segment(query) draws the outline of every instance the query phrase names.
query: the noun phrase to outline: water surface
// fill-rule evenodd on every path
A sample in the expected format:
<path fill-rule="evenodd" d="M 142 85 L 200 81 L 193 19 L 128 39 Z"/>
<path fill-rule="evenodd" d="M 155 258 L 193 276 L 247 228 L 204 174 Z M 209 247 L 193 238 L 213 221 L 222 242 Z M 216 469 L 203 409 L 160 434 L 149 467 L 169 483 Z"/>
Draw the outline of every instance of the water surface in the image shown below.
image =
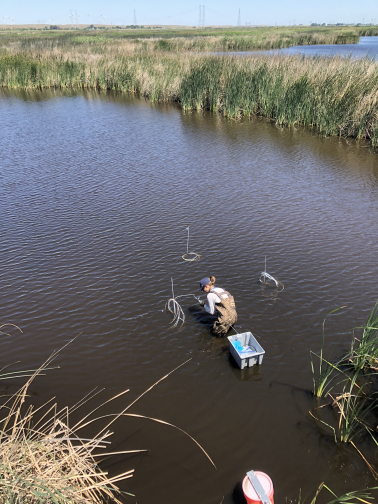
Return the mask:
<path fill-rule="evenodd" d="M 368 37 L 360 37 L 358 44 L 342 44 L 306 45 L 294 46 L 287 48 L 270 50 L 268 51 L 248 51 L 215 53 L 215 54 L 245 56 L 252 55 L 266 54 L 301 55 L 311 57 L 317 56 L 321 57 L 323 56 L 330 57 L 339 56 L 343 57 L 376 59 L 378 56 L 378 36 L 372 36 Z"/>
<path fill-rule="evenodd" d="M 366 58 L 376 59 L 378 55 L 378 36 L 373 36 L 369 37 L 360 37 L 358 44 L 334 44 L 320 45 L 296 46 L 276 51 L 281 54 L 298 54 L 308 56 L 337 56 L 357 58 Z"/>
<path fill-rule="evenodd" d="M 300 487 L 304 496 L 324 481 L 337 493 L 375 484 L 364 463 L 350 447 L 334 445 L 332 433 L 314 422 L 307 412 L 316 405 L 309 393 L 312 385 L 309 352 L 320 348 L 321 326 L 325 314 L 340 305 L 348 307 L 328 321 L 326 345 L 340 355 L 349 348 L 351 328 L 363 324 L 378 295 L 378 158 L 365 143 L 322 137 L 307 129 L 282 129 L 265 120 L 230 121 L 209 113 L 184 113 L 175 106 L 155 106 L 141 100 L 109 94 L 2 93 L 0 103 L 2 121 L 0 175 L 1 201 L 0 309 L 2 322 L 16 323 L 23 331 L 2 339 L 2 365 L 21 360 L 19 368 L 29 369 L 42 363 L 49 354 L 80 333 L 76 341 L 63 350 L 56 364 L 60 365 L 32 385 L 32 401 L 38 405 L 55 395 L 60 405 L 72 405 L 96 386 L 107 389 L 92 401 L 93 407 L 129 387 L 130 393 L 103 408 L 103 414 L 117 411 L 174 368 L 191 359 L 132 407 L 130 412 L 159 418 L 186 430 L 207 450 L 217 466 L 216 472 L 199 449 L 184 435 L 170 427 L 135 418 L 121 418 L 112 426 L 114 450 L 147 448 L 149 453 L 132 457 L 118 456 L 107 464 L 111 474 L 136 467 L 136 475 L 121 488 L 136 494 L 138 504 L 176 504 L 241 503 L 238 485 L 248 469 L 265 470 L 274 479 L 276 502 L 297 501 Z M 181 330 L 169 329 L 170 315 L 162 312 L 174 279 L 175 295 L 197 293 L 198 280 L 212 273 L 235 297 L 239 316 L 237 331 L 251 330 L 266 351 L 263 366 L 240 371 L 230 357 L 226 340 L 212 339 L 209 322 L 189 299 L 182 303 L 187 319 Z M 285 284 L 285 290 L 277 296 L 257 282 L 267 256 L 267 270 Z M 190 249 L 202 255 L 199 262 L 187 263 L 180 258 L 186 250 L 186 229 L 190 225 Z M 362 439 L 360 446 L 373 463 L 374 453 Z M 3 385 L 2 390 L 14 391 L 21 380 Z"/>

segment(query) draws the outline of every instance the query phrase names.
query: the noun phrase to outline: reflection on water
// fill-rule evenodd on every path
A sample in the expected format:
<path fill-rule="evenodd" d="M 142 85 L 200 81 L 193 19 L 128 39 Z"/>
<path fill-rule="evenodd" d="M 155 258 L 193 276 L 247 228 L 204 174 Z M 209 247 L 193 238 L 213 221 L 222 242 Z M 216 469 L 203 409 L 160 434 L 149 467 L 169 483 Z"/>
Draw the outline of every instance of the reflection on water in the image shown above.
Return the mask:
<path fill-rule="evenodd" d="M 176 503 L 226 503 L 234 503 L 233 490 L 248 469 L 262 469 L 273 478 L 277 501 L 298 498 L 299 487 L 307 494 L 325 480 L 336 493 L 374 484 L 362 461 L 345 447 L 333 445 L 331 434 L 313 423 L 307 412 L 313 405 L 309 350 L 319 350 L 323 317 L 332 309 L 346 304 L 348 308 L 327 320 L 327 347 L 341 354 L 349 345 L 350 329 L 363 323 L 377 296 L 378 158 L 365 144 L 349 140 L 320 137 L 311 130 L 280 128 L 261 118 L 230 121 L 209 113 L 185 113 L 175 106 L 154 106 L 144 101 L 114 94 L 79 93 L 7 93 L 0 95 L 0 110 L 2 119 L 1 152 L 2 251 L 0 261 L 2 322 L 14 322 L 24 330 L 2 340 L 3 365 L 20 360 L 22 368 L 33 368 L 79 332 L 83 334 L 61 353 L 58 368 L 33 384 L 33 400 L 37 405 L 54 394 L 61 404 L 72 405 L 96 386 L 107 387 L 102 398 L 130 387 L 129 401 L 184 361 L 192 359 L 133 406 L 131 412 L 163 419 L 188 431 L 207 449 L 219 469 L 215 471 L 200 451 L 178 431 L 139 419 L 119 419 L 114 428 L 115 450 L 149 448 L 148 454 L 125 461 L 120 456 L 111 467 L 115 471 L 136 467 L 136 477 L 123 488 L 137 494 L 139 503 Z M 235 297 L 238 313 L 237 331 L 251 330 L 266 351 L 262 367 L 240 371 L 230 357 L 227 341 L 211 337 L 211 322 L 188 297 L 181 303 L 187 319 L 181 330 L 169 329 L 170 315 L 162 312 L 174 279 L 175 295 L 198 293 L 198 280 L 211 273 Z M 279 295 L 258 283 L 266 255 L 270 273 L 281 280 L 286 287 Z M 202 258 L 194 263 L 183 262 L 189 224 L 192 245 Z M 126 403 L 104 406 L 104 415 Z"/>

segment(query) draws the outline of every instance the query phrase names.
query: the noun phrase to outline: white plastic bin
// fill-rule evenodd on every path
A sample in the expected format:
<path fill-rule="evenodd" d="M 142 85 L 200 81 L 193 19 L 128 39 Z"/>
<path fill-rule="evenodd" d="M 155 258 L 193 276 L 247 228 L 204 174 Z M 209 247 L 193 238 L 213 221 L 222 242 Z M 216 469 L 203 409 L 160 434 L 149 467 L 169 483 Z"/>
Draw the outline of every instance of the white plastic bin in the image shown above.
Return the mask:
<path fill-rule="evenodd" d="M 256 364 L 261 365 L 265 352 L 261 346 L 254 337 L 251 332 L 246 332 L 239 334 L 233 335 L 228 337 L 230 347 L 230 351 L 232 355 L 237 363 L 240 369 L 244 369 L 244 367 L 250 367 Z M 249 346 L 255 351 L 252 353 L 243 355 L 243 353 L 239 353 L 236 349 L 233 344 L 235 341 L 239 341 L 242 346 Z"/>

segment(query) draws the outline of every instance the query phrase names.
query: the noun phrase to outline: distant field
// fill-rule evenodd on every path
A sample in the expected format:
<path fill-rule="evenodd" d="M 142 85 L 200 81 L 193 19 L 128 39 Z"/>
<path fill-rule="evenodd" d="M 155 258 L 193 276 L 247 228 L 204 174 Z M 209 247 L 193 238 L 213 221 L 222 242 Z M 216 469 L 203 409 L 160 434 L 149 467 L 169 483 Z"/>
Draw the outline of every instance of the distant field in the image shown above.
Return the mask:
<path fill-rule="evenodd" d="M 153 50 L 179 51 L 194 50 L 198 51 L 209 50 L 220 50 L 224 51 L 269 49 L 289 47 L 295 45 L 334 44 L 357 43 L 360 35 L 378 35 L 378 27 L 289 27 L 193 28 L 167 28 L 159 29 L 153 28 L 105 29 L 57 30 L 43 29 L 36 30 L 17 28 L 0 30 L 0 40 L 4 44 L 19 39 L 39 40 L 52 39 L 61 41 L 62 45 L 85 43 L 92 44 L 124 40 L 146 40 L 146 46 L 141 45 L 140 49 Z M 161 40 L 160 44 L 154 45 L 155 40 Z"/>

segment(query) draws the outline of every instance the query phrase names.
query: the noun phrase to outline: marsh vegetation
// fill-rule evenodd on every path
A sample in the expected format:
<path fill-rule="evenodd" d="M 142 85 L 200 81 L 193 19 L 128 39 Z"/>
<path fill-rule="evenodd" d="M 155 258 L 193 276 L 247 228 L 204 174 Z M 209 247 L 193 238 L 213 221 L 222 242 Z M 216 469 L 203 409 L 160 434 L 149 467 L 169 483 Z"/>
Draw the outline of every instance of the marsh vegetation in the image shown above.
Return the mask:
<path fill-rule="evenodd" d="M 36 40 L 54 39 L 58 45 L 75 45 L 89 43 L 93 45 L 105 42 L 109 44 L 113 42 L 121 43 L 126 40 L 138 42 L 143 41 L 142 47 L 146 47 L 150 50 L 191 51 L 208 51 L 221 50 L 225 51 L 275 49 L 298 45 L 358 43 L 359 36 L 378 35 L 378 28 L 374 27 L 365 28 L 347 27 L 320 27 L 297 26 L 293 27 L 278 27 L 198 28 L 164 29 L 144 29 L 140 28 L 119 30 L 110 29 L 92 30 L 47 31 L 8 30 L 1 33 L 2 38 L 11 41 L 22 39 L 26 44 Z"/>
<path fill-rule="evenodd" d="M 311 365 L 313 376 L 313 394 L 318 398 L 316 408 L 309 414 L 315 419 L 332 431 L 336 443 L 350 443 L 357 451 L 365 461 L 375 479 L 378 479 L 378 472 L 375 466 L 370 463 L 356 445 L 357 439 L 361 440 L 361 436 L 367 436 L 377 447 L 378 441 L 376 435 L 377 429 L 376 415 L 378 408 L 378 396 L 376 372 L 378 368 L 378 301 L 371 311 L 364 327 L 355 329 L 363 332 L 361 338 L 353 337 L 350 350 L 343 356 L 332 362 L 331 357 L 324 359 L 324 334 L 326 318 L 323 323 L 322 346 L 319 354 L 311 353 Z M 318 369 L 314 362 L 317 357 L 319 361 Z M 330 316 L 341 309 L 336 309 L 329 313 Z"/>
<path fill-rule="evenodd" d="M 194 45 L 202 42 L 200 37 L 168 39 L 136 39 L 71 34 L 37 37 L 0 37 L 0 86 L 12 89 L 59 89 L 63 88 L 109 90 L 133 93 L 157 102 L 178 101 L 185 110 L 209 110 L 233 118 L 255 114 L 274 120 L 277 124 L 291 126 L 304 125 L 314 128 L 323 135 L 333 135 L 369 139 L 375 148 L 378 143 L 377 97 L 378 93 L 378 63 L 369 59 L 357 60 L 341 58 L 308 58 L 293 56 L 257 54 L 241 58 L 230 56 L 216 56 L 193 51 Z M 182 50 L 187 43 L 190 50 Z M 177 50 L 170 50 L 174 43 Z"/>

